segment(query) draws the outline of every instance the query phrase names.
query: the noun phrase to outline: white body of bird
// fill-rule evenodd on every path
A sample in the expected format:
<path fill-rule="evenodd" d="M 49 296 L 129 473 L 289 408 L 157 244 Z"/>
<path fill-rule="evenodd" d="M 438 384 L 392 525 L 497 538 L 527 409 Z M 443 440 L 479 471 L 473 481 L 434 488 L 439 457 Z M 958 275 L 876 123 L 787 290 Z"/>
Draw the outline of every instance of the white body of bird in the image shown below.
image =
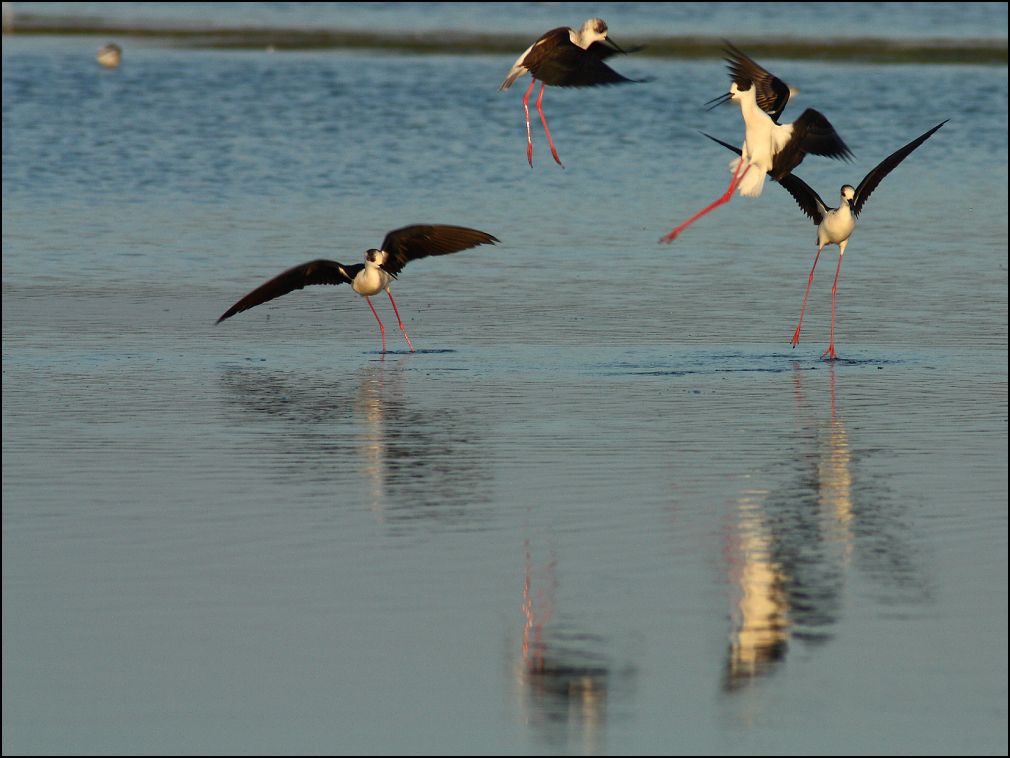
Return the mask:
<path fill-rule="evenodd" d="M 388 272 L 384 271 L 381 267 L 387 260 L 388 254 L 381 250 L 372 249 L 367 251 L 363 269 L 356 274 L 351 282 L 353 290 L 359 294 L 366 297 L 375 295 L 384 290 L 388 292 L 389 285 L 393 278 Z"/>
<path fill-rule="evenodd" d="M 823 209 L 824 216 L 817 229 L 817 243 L 819 250 L 828 244 L 838 244 L 840 249 L 840 254 L 844 254 L 844 249 L 856 226 L 856 219 L 852 212 L 850 201 L 855 197 L 855 188 L 850 185 L 844 185 L 841 190 L 841 197 L 839 207 L 835 209 Z"/>
<path fill-rule="evenodd" d="M 734 159 L 730 164 L 730 172 L 747 171 L 738 185 L 738 191 L 741 196 L 756 197 L 761 195 L 767 173 L 772 170 L 775 155 L 779 153 L 789 141 L 793 132 L 792 124 L 778 125 L 757 105 L 754 86 L 742 91 L 738 89 L 736 83 L 732 83 L 730 88 L 731 100 L 739 103 L 745 125 L 745 141 L 742 147 L 742 158 Z"/>

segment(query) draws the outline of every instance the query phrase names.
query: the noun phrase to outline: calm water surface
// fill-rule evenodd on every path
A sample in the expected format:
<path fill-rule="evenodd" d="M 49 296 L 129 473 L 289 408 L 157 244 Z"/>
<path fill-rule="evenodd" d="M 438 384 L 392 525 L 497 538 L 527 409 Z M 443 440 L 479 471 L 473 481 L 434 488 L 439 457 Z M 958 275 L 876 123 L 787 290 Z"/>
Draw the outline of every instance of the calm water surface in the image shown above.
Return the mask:
<path fill-rule="evenodd" d="M 824 363 L 835 249 L 819 264 L 800 346 L 788 348 L 814 251 L 814 228 L 773 183 L 759 200 L 734 199 L 666 247 L 655 240 L 726 187 L 728 155 L 696 130 L 739 141 L 739 113 L 698 107 L 727 86 L 721 65 L 625 58 L 614 65 L 650 85 L 586 92 L 549 91 L 544 101 L 566 170 L 556 167 L 534 122 L 535 169 L 525 163 L 521 92 L 496 93 L 510 59 L 130 49 L 120 70 L 99 70 L 93 39 L 3 39 L 3 748 L 5 753 L 313 752 L 516 753 L 997 753 L 1007 752 L 1007 68 L 765 62 L 801 90 L 796 108 L 821 107 L 858 156 L 852 165 L 811 158 L 796 172 L 829 200 L 896 148 L 947 117 L 950 122 L 879 186 L 864 210 L 839 281 L 838 362 Z M 406 354 L 387 302 L 377 298 L 392 352 L 382 356 L 369 308 L 347 289 L 308 289 L 213 326 L 235 299 L 285 267 L 319 256 L 354 263 L 390 229 L 414 222 L 458 223 L 492 231 L 503 244 L 411 264 L 394 290 L 418 352 Z M 816 98 L 848 86 L 847 106 Z"/>

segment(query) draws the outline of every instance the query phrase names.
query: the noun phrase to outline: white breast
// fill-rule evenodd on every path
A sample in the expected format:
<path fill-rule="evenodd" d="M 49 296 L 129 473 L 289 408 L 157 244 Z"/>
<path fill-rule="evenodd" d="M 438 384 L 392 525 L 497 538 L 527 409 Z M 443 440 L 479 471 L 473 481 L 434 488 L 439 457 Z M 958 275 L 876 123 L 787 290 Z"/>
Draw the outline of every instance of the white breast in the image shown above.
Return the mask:
<path fill-rule="evenodd" d="M 391 280 L 391 276 L 377 266 L 366 263 L 365 268 L 360 271 L 355 277 L 352 283 L 352 287 L 354 291 L 364 296 L 372 296 L 377 294 L 386 288 Z"/>
<path fill-rule="evenodd" d="M 844 204 L 840 208 L 827 212 L 818 230 L 820 240 L 826 243 L 838 244 L 848 239 L 854 231 L 855 225 L 855 219 L 848 205 Z"/>

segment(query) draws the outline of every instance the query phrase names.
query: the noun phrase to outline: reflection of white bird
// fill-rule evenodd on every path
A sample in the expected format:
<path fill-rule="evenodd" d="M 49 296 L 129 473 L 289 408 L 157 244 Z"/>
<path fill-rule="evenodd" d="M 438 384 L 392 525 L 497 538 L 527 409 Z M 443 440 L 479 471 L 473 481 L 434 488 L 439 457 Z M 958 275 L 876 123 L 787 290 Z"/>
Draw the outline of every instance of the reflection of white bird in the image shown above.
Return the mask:
<path fill-rule="evenodd" d="M 832 290 L 832 312 L 829 347 L 822 356 L 831 359 L 837 358 L 833 341 L 837 284 L 843 257 L 849 239 L 854 231 L 857 218 L 863 206 L 880 182 L 911 153 L 948 121 L 944 121 L 885 158 L 865 176 L 856 188 L 849 185 L 842 185 L 839 208 L 830 208 L 813 189 L 797 176 L 790 174 L 778 179 L 779 183 L 789 191 L 801 209 L 817 226 L 817 252 L 814 263 L 809 275 L 798 324 L 791 340 L 793 348 L 798 344 L 807 298 L 820 253 L 827 244 L 836 244 L 839 248 L 839 259 Z M 734 152 L 740 151 L 733 146 L 705 134 Z"/>
<path fill-rule="evenodd" d="M 617 53 L 626 53 L 608 35 L 608 27 L 602 19 L 592 18 L 585 21 L 579 32 L 567 27 L 560 27 L 547 32 L 521 54 L 500 86 L 499 91 L 507 90 L 517 78 L 529 72 L 532 79 L 523 99 L 528 138 L 527 155 L 529 163 L 532 168 L 532 144 L 528 101 L 537 79 L 542 82 L 536 105 L 555 161 L 563 167 L 553 142 L 542 108 L 544 86 L 583 87 L 625 83 L 635 81 L 618 74 L 602 61 Z"/>
<path fill-rule="evenodd" d="M 672 230 L 659 242 L 671 242 L 689 225 L 715 208 L 728 202 L 737 188 L 742 196 L 757 197 L 762 193 L 766 172 L 778 181 L 797 167 L 808 153 L 847 160 L 851 159 L 851 153 L 829 122 L 819 111 L 808 108 L 791 124 L 779 124 L 778 120 L 794 90 L 730 44 L 726 52 L 731 79 L 730 92 L 711 101 L 713 107 L 732 101 L 740 104 L 746 131 L 740 158 L 729 164 L 733 175 L 725 194 Z"/>
<path fill-rule="evenodd" d="M 120 66 L 122 55 L 122 51 L 121 47 L 114 43 L 109 43 L 99 49 L 96 59 L 99 64 L 107 68 L 114 68 Z"/>
<path fill-rule="evenodd" d="M 392 231 L 387 234 L 380 249 L 366 250 L 364 263 L 345 265 L 335 261 L 320 259 L 291 268 L 252 291 L 236 303 L 218 319 L 218 323 L 238 313 L 309 285 L 350 283 L 354 291 L 363 296 L 379 323 L 383 351 L 385 351 L 384 327 L 369 298 L 384 290 L 388 295 L 410 351 L 414 351 L 389 287 L 391 282 L 409 261 L 425 257 L 452 253 L 485 244 L 493 244 L 499 241 L 492 235 L 476 230 L 457 226 L 435 225 L 414 225 Z"/>

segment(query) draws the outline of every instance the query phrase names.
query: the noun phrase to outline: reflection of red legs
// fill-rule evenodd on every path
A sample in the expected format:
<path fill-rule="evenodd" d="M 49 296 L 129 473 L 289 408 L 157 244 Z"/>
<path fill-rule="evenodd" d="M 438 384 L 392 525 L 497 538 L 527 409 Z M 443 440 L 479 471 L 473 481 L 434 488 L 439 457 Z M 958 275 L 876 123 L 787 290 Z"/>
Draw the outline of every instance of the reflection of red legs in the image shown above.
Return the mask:
<path fill-rule="evenodd" d="M 369 297 L 366 296 L 365 298 L 375 317 L 378 323 L 380 328 L 380 332 L 382 343 L 382 350 L 383 354 L 386 350 L 385 345 L 384 331 L 384 327 Z"/>
<path fill-rule="evenodd" d="M 823 249 L 823 245 L 819 245 L 814 262 L 809 275 L 802 306 L 798 324 L 794 332 L 791 342 L 792 347 L 795 347 L 799 341 L 802 323 L 809 290 L 813 280 L 815 270 L 820 254 Z"/>
<path fill-rule="evenodd" d="M 827 358 L 832 361 L 838 358 L 834 346 L 834 329 L 837 285 L 844 254 L 844 243 L 841 244 L 841 250 L 832 289 L 832 313 L 830 330 L 829 347 L 822 356 L 822 359 Z"/>
<path fill-rule="evenodd" d="M 564 165 L 560 160 L 552 139 L 548 126 L 547 121 L 542 109 L 542 102 L 545 86 L 543 82 L 537 99 L 536 106 L 542 122 L 554 160 L 564 169 Z"/>
<path fill-rule="evenodd" d="M 543 632 L 545 626 L 552 618 L 554 611 L 554 597 L 558 584 L 556 573 L 557 560 L 552 551 L 552 557 L 546 568 L 545 587 L 537 591 L 535 600 L 532 592 L 533 564 L 530 543 L 528 539 L 524 541 L 525 555 L 525 572 L 522 609 L 525 620 L 522 645 L 522 657 L 528 673 L 543 673 L 546 648 Z"/>
<path fill-rule="evenodd" d="M 409 347 L 411 352 L 415 351 L 408 335 L 406 331 L 391 292 L 387 288 L 387 294 L 391 302 L 400 327 L 403 334 Z"/>
<path fill-rule="evenodd" d="M 668 234 L 660 239 L 659 242 L 669 243 L 675 240 L 680 233 L 695 221 L 717 207 L 729 202 L 733 193 L 742 181 L 752 165 L 748 164 L 741 174 L 740 169 L 743 164 L 742 158 L 738 163 L 730 183 L 725 193 L 710 205 L 703 209 L 675 228 Z"/>
<path fill-rule="evenodd" d="M 529 164 L 532 169 L 532 146 L 530 118 L 528 103 L 529 98 L 535 85 L 536 80 L 531 78 L 531 82 L 524 96 L 523 101 L 526 122 L 528 143 L 527 150 L 527 155 Z"/>

